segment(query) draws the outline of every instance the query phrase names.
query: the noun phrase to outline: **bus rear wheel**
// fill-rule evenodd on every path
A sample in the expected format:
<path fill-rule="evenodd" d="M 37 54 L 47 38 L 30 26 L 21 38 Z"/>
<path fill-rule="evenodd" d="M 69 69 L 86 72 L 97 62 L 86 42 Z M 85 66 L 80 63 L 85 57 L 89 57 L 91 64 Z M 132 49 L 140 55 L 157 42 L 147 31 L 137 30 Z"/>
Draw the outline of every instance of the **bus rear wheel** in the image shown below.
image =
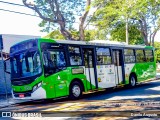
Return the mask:
<path fill-rule="evenodd" d="M 82 94 L 82 87 L 80 83 L 76 81 L 72 83 L 70 87 L 70 91 L 69 98 L 72 99 L 77 99 L 81 98 Z"/>
<path fill-rule="evenodd" d="M 136 85 L 136 79 L 135 75 L 131 75 L 130 78 L 130 85 L 131 87 L 135 87 Z"/>

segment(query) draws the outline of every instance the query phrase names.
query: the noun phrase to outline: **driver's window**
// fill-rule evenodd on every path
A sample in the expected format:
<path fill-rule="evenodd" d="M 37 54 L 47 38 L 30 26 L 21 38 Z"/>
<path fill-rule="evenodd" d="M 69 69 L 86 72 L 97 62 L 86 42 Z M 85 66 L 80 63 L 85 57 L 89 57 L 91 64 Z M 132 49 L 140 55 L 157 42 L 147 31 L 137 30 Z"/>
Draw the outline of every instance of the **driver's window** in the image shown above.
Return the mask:
<path fill-rule="evenodd" d="M 66 62 L 64 54 L 64 52 L 60 50 L 56 50 L 52 49 L 54 50 L 47 50 L 43 52 L 43 58 L 44 64 L 46 71 L 46 72 L 55 73 L 53 72 L 58 72 L 60 69 L 65 67 L 66 66 Z"/>
<path fill-rule="evenodd" d="M 56 51 L 54 50 L 55 51 L 50 51 L 51 60 L 53 64 L 54 67 L 56 68 L 65 67 L 66 65 L 65 57 L 64 56 L 64 52 L 60 51 Z"/>

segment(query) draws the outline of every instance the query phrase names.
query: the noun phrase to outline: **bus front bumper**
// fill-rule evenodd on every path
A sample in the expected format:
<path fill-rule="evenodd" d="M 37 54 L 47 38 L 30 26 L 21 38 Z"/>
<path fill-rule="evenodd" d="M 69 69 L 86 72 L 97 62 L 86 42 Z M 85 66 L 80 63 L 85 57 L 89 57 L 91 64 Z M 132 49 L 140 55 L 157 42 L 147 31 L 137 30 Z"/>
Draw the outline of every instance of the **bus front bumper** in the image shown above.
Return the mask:
<path fill-rule="evenodd" d="M 46 91 L 41 87 L 38 88 L 38 89 L 33 92 L 32 91 L 24 92 L 13 92 L 13 89 L 12 91 L 12 95 L 13 99 L 18 99 L 21 100 L 19 99 L 23 100 L 27 99 L 30 100 L 45 99 L 46 97 Z"/>

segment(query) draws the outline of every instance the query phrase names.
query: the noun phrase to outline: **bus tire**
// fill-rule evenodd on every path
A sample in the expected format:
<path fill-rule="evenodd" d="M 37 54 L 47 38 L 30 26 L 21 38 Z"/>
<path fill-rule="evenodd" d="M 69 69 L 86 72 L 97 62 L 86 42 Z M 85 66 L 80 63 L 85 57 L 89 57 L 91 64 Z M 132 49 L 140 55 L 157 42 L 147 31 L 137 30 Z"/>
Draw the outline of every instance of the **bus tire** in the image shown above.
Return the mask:
<path fill-rule="evenodd" d="M 69 97 L 71 99 L 75 99 L 73 100 L 81 98 L 82 94 L 82 85 L 77 81 L 73 81 L 75 82 L 71 83 Z"/>
<path fill-rule="evenodd" d="M 132 74 L 131 75 L 129 81 L 130 88 L 131 87 L 135 87 L 136 85 L 136 76 Z"/>

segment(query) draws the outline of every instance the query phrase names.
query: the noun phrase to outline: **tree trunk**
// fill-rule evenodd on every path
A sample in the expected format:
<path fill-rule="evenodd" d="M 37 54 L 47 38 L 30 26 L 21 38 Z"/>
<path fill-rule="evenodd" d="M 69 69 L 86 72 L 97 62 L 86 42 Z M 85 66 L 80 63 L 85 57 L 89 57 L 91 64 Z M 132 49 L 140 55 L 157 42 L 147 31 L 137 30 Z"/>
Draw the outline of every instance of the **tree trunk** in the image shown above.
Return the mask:
<path fill-rule="evenodd" d="M 87 10 L 85 12 L 82 17 L 80 17 L 79 21 L 80 19 L 79 30 L 79 39 L 84 41 L 85 40 L 84 29 L 84 23 L 89 12 L 89 8 L 91 3 L 91 0 L 87 0 L 86 7 Z"/>
<path fill-rule="evenodd" d="M 66 27 L 66 23 L 64 18 L 62 14 L 61 13 L 57 13 L 59 14 L 58 17 L 59 20 L 58 23 L 60 26 L 60 30 L 62 34 L 65 38 L 65 39 L 70 40 L 74 40 L 72 37 L 71 33 L 70 32 L 66 30 L 65 25 Z"/>
<path fill-rule="evenodd" d="M 38 6 L 30 4 L 31 3 L 27 3 L 27 0 L 23 0 L 23 4 L 27 7 L 33 10 L 37 13 L 38 13 L 39 17 L 45 21 L 51 22 L 54 23 L 58 23 L 60 26 L 60 30 L 62 34 L 65 38 L 65 39 L 70 40 L 74 40 L 72 37 L 71 33 L 67 30 L 66 30 L 65 26 L 66 28 L 66 22 L 64 17 L 61 13 L 60 8 L 59 10 L 59 5 L 57 1 L 58 0 L 51 1 L 53 0 L 48 0 L 48 2 L 52 10 L 53 14 L 55 14 L 56 18 L 55 16 L 56 19 L 52 19 L 49 17 L 44 16 L 42 13 L 42 12 L 38 7 Z M 54 6 L 55 3 L 55 8 Z"/>
<path fill-rule="evenodd" d="M 151 37 L 152 39 L 151 40 L 153 48 L 154 46 L 155 36 L 160 28 L 159 29 L 160 26 L 157 27 L 157 28 L 153 33 Z"/>
<path fill-rule="evenodd" d="M 157 28 L 156 27 L 154 31 L 150 36 L 151 45 L 154 47 L 155 36 L 160 28 L 160 25 L 158 25 Z"/>
<path fill-rule="evenodd" d="M 140 26 L 140 28 L 141 34 L 144 40 L 145 45 L 149 45 L 148 42 L 148 37 L 147 26 L 146 21 L 144 17 L 143 17 L 139 20 Z"/>

